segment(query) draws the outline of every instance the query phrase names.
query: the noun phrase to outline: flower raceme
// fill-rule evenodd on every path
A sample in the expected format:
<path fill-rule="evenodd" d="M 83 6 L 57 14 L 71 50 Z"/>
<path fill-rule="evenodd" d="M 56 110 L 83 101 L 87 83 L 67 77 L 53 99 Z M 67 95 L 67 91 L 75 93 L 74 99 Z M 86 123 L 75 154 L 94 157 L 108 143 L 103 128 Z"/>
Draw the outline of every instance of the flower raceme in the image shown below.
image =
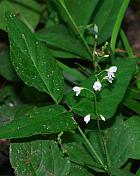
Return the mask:
<path fill-rule="evenodd" d="M 115 74 L 114 74 L 117 70 L 117 66 L 112 66 L 108 69 L 104 71 L 107 71 L 107 76 L 106 76 L 101 80 L 105 79 L 107 79 L 111 84 L 115 77 Z M 102 87 L 102 85 L 100 81 L 100 80 L 98 80 L 94 82 L 93 87 L 94 91 L 100 91 Z M 77 97 L 81 92 L 81 90 L 85 89 L 82 87 L 75 86 L 74 88 L 73 86 L 73 90 L 76 94 Z"/>

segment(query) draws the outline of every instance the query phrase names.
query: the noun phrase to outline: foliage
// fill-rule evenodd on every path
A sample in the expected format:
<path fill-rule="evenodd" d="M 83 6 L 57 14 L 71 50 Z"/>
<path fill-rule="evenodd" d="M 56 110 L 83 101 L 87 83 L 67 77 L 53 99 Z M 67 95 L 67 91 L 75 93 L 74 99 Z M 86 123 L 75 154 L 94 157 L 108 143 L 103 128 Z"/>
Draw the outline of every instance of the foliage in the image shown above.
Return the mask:
<path fill-rule="evenodd" d="M 16 175 L 22 176 L 27 175 L 39 176 L 43 175 L 68 176 L 88 176 L 92 175 L 96 176 L 100 175 L 121 176 L 128 176 L 139 175 L 140 169 L 132 172 L 133 161 L 140 161 L 140 119 L 139 69 L 137 63 L 137 59 L 134 55 L 124 31 L 121 26 L 124 15 L 129 4 L 129 0 L 124 1 L 106 0 L 102 1 L 96 0 L 55 0 L 39 1 L 27 0 L 23 2 L 16 0 L 2 0 L 0 3 L 0 28 L 8 34 L 9 43 L 6 43 L 7 47 L 0 54 L 0 73 L 1 77 L 0 102 L 0 138 L 10 139 L 10 161 Z M 116 47 L 121 51 L 126 51 L 125 53 L 117 52 Z"/>

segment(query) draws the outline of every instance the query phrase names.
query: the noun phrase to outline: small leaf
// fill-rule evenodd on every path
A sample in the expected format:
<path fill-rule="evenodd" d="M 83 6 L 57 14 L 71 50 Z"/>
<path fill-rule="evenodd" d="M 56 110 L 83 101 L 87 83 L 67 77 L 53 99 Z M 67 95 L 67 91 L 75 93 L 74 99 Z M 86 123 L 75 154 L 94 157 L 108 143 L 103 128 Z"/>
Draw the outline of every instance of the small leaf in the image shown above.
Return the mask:
<path fill-rule="evenodd" d="M 51 141 L 39 140 L 38 141 L 14 143 L 11 144 L 10 149 L 10 159 L 12 166 L 15 170 L 16 175 L 24 176 L 22 175 L 45 176 L 45 175 L 49 176 L 53 175 L 58 176 L 64 176 L 68 175 L 70 168 L 70 163 L 69 158 L 64 156 L 62 152 L 60 150 L 57 143 L 55 141 Z"/>
<path fill-rule="evenodd" d="M 20 79 L 19 78 L 16 73 L 10 59 L 9 53 L 7 52 L 1 52 L 0 55 L 0 75 L 7 79 L 8 80 L 12 81 L 16 81 Z"/>
<path fill-rule="evenodd" d="M 104 150 L 103 152 L 103 147 L 101 144 L 100 139 L 99 132 L 95 130 L 93 131 L 87 131 L 87 136 L 91 143 L 94 148 L 104 163 L 107 165 L 107 161 L 110 168 L 114 169 L 118 169 L 126 163 L 126 162 L 129 158 L 134 159 L 140 159 L 140 152 L 139 148 L 140 144 L 140 118 L 138 117 L 133 116 L 127 120 L 125 121 L 124 121 L 122 116 L 118 117 L 117 118 L 111 127 L 106 129 L 107 130 L 102 131 L 103 137 L 105 142 L 104 143 L 105 147 L 106 145 L 106 149 L 108 156 L 108 160 L 106 160 L 106 156 Z"/>
<path fill-rule="evenodd" d="M 26 84 L 30 86 L 33 86 L 39 90 L 42 91 L 49 93 L 56 103 L 60 102 L 63 96 L 63 90 L 64 82 L 62 72 L 57 63 L 50 53 L 45 44 L 44 44 L 39 41 L 37 41 L 33 33 L 15 16 L 8 13 L 7 15 L 8 35 L 9 33 L 11 59 L 16 71 Z"/>
<path fill-rule="evenodd" d="M 38 23 L 40 18 L 41 8 L 39 4 L 37 1 L 31 0 L 23 0 L 25 1 L 17 0 L 13 1 L 5 0 L 4 1 L 0 1 L 0 22 L 1 20 L 0 27 L 1 29 L 6 30 L 6 22 L 4 16 L 5 18 L 5 13 L 8 11 L 12 11 L 12 13 L 17 14 L 19 14 L 18 15 L 22 21 L 26 23 L 29 27 L 34 29 Z"/>
<path fill-rule="evenodd" d="M 26 107 L 26 112 L 24 112 L 24 114 L 19 113 L 19 117 L 17 114 L 16 117 L 16 118 L 8 123 L 1 125 L 0 130 L 0 138 L 10 138 L 8 139 L 16 138 L 20 138 L 27 137 L 38 134 L 51 134 L 60 132 L 65 131 L 70 131 L 76 128 L 78 126 L 77 125 L 73 119 L 72 115 L 69 111 L 68 113 L 65 108 L 61 106 L 57 105 L 52 105 L 44 107 L 39 107 L 29 108 L 28 112 Z"/>

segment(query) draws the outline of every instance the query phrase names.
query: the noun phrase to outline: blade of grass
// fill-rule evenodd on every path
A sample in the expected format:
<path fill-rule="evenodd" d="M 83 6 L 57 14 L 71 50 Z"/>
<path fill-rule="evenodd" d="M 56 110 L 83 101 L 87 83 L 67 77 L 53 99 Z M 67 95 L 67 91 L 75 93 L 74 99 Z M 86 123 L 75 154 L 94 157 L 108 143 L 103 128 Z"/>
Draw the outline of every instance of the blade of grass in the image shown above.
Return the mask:
<path fill-rule="evenodd" d="M 134 56 L 133 51 L 131 47 L 127 37 L 123 30 L 121 29 L 120 33 L 122 41 L 123 41 L 124 46 L 127 51 L 128 55 L 128 57 L 133 58 Z"/>
<path fill-rule="evenodd" d="M 127 8 L 129 4 L 130 0 L 124 0 L 121 7 L 116 21 L 114 27 L 112 34 L 110 45 L 111 48 L 114 54 L 116 43 L 116 42 L 120 28 L 124 15 Z"/>

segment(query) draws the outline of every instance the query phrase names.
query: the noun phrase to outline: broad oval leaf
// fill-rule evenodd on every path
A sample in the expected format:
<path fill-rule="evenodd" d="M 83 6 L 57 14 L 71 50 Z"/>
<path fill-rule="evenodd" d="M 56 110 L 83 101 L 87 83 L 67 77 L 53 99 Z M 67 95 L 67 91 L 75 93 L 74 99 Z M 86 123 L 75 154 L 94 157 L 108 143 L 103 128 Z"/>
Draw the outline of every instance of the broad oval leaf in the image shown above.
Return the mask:
<path fill-rule="evenodd" d="M 118 116 L 115 121 L 111 127 L 101 131 L 105 131 L 102 134 L 105 141 L 106 148 L 108 156 L 108 163 L 111 169 L 112 168 L 117 169 L 121 168 L 129 158 L 134 159 L 140 159 L 140 152 L 139 148 L 140 144 L 140 118 L 138 117 L 133 116 L 127 120 L 125 121 L 124 121 L 122 116 Z M 103 162 L 107 164 L 107 162 L 105 158 L 105 154 L 103 150 L 103 147 L 100 140 L 99 133 L 97 130 L 87 131 L 87 135 L 91 143 L 94 147 L 96 151 L 102 160 Z M 104 127 L 105 127 L 105 125 L 101 126 Z"/>
<path fill-rule="evenodd" d="M 44 44 L 37 40 L 32 32 L 15 16 L 8 13 L 6 18 L 7 20 L 8 32 L 10 43 L 10 47 L 11 59 L 16 71 L 26 84 L 30 86 L 33 86 L 39 90 L 42 91 L 49 93 L 56 103 L 60 102 L 63 96 L 63 92 L 64 82 L 62 72 L 57 63 L 50 53 L 45 44 Z"/>
<path fill-rule="evenodd" d="M 76 128 L 77 126 L 76 122 L 74 121 L 71 113 L 66 110 L 63 106 L 57 105 L 49 105 L 51 106 L 39 107 L 29 108 L 29 110 L 28 111 L 26 107 L 26 112 L 22 113 L 22 116 L 21 113 L 17 114 L 15 119 L 11 121 L 0 126 L 0 138 L 6 138 L 10 139 L 15 138 L 20 138 L 27 137 L 38 134 L 51 134 L 60 132 L 65 131 L 70 131 Z"/>
<path fill-rule="evenodd" d="M 64 155 L 59 148 L 57 143 L 54 141 L 37 140 L 37 141 L 28 142 L 12 143 L 10 147 L 10 159 L 12 166 L 15 170 L 16 175 L 25 176 L 23 175 L 30 176 L 28 175 L 39 176 L 53 176 L 51 175 L 60 176 L 65 176 L 69 174 L 70 166 L 70 162 L 68 157 L 64 156 Z"/>
<path fill-rule="evenodd" d="M 121 6 L 122 5 L 124 0 L 118 0 L 116 4 L 116 1 L 114 0 L 106 0 L 104 1 L 100 1 L 98 4 L 98 5 L 95 10 L 95 12 L 97 13 L 93 14 L 93 20 L 92 18 L 91 23 L 97 24 L 97 25 L 99 29 L 99 38 L 98 42 L 101 43 L 106 41 L 110 37 L 111 37 L 112 32 L 115 24 L 115 22 L 119 13 Z"/>
<path fill-rule="evenodd" d="M 77 54 L 76 55 L 75 57 L 79 58 L 79 56 L 86 60 L 86 59 L 90 60 L 90 56 L 86 49 L 83 46 L 80 41 L 71 35 L 70 34 L 67 28 L 63 25 L 62 25 L 58 24 L 60 25 L 55 25 L 44 29 L 36 33 L 36 37 L 40 40 L 46 42 L 47 44 L 48 45 L 59 48 L 60 49 L 65 50 L 73 54 Z"/>

